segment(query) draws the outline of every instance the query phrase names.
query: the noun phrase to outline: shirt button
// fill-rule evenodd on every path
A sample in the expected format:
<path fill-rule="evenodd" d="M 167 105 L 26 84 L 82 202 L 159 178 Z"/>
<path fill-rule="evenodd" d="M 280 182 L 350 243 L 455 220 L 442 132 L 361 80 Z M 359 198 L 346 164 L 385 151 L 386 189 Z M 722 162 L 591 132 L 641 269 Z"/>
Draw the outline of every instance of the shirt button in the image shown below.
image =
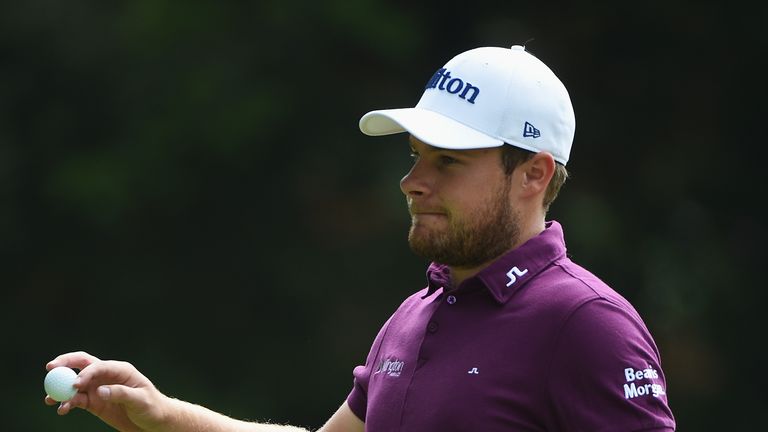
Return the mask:
<path fill-rule="evenodd" d="M 438 330 L 439 326 L 439 324 L 438 323 L 434 321 L 430 321 L 428 324 L 427 329 L 429 333 L 434 333 Z"/>
<path fill-rule="evenodd" d="M 455 304 L 457 300 L 455 296 L 451 295 L 449 295 L 446 300 L 447 300 L 447 303 L 453 305 L 451 304 Z"/>

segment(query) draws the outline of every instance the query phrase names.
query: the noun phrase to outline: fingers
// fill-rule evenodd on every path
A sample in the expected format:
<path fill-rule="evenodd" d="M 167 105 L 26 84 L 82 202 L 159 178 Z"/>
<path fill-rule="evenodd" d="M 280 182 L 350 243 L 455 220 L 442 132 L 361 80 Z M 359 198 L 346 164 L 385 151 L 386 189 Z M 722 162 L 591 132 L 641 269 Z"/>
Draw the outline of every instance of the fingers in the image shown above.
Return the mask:
<path fill-rule="evenodd" d="M 45 405 L 52 406 L 58 404 L 57 413 L 60 415 L 65 415 L 69 413 L 71 409 L 77 406 L 72 403 L 72 400 L 59 403 L 48 396 L 45 396 Z"/>
<path fill-rule="evenodd" d="M 65 415 L 69 413 L 73 407 L 69 401 L 61 403 L 57 409 L 57 414 L 61 415 Z"/>
<path fill-rule="evenodd" d="M 78 392 L 74 397 L 67 401 L 62 402 L 57 409 L 58 415 L 67 415 L 73 408 L 78 408 L 86 410 L 91 410 L 95 408 L 95 404 L 101 402 L 115 403 L 130 406 L 146 405 L 144 398 L 143 390 L 121 385 L 101 385 L 95 389 L 95 392 Z M 54 405 L 58 402 L 46 396 L 45 403 L 49 405 Z"/>
<path fill-rule="evenodd" d="M 65 415 L 75 408 L 87 410 L 92 410 L 95 408 L 94 403 L 103 402 L 110 402 L 124 404 L 135 404 L 136 400 L 140 398 L 140 394 L 131 393 L 132 388 L 126 387 L 119 385 L 104 385 L 96 388 L 94 392 L 79 392 L 68 401 L 61 402 L 57 409 L 58 415 Z M 48 405 L 55 405 L 57 402 L 49 397 L 46 397 L 45 402 Z"/>
<path fill-rule="evenodd" d="M 74 407 L 80 408 L 87 409 L 89 404 L 89 397 L 88 393 L 84 393 L 78 392 L 69 400 L 61 403 L 51 398 L 50 396 L 46 395 L 44 401 L 46 405 L 51 406 L 58 404 L 57 413 L 60 415 L 65 415 L 71 411 Z"/>
<path fill-rule="evenodd" d="M 134 366 L 129 363 L 121 361 L 110 361 L 99 361 L 92 363 L 79 373 L 74 385 L 79 390 L 87 390 L 91 387 L 97 386 L 103 384 L 122 384 L 129 385 L 133 387 L 142 387 L 151 385 L 148 379 L 141 374 Z"/>
<path fill-rule="evenodd" d="M 151 381 L 144 376 L 131 364 L 123 361 L 103 360 L 82 351 L 60 355 L 46 365 L 48 370 L 60 366 L 66 366 L 81 370 L 73 383 L 78 392 L 69 400 L 58 405 L 57 410 L 58 415 L 65 415 L 76 408 L 86 410 L 112 425 L 123 425 L 118 430 L 138 430 L 129 416 L 132 414 L 151 424 L 157 423 L 163 411 L 157 408 L 165 398 L 154 386 Z M 58 403 L 47 396 L 44 403 L 51 406 Z"/>
<path fill-rule="evenodd" d="M 156 405 L 151 401 L 155 399 L 148 393 L 146 388 L 135 388 L 128 386 L 114 384 L 112 385 L 102 385 L 96 388 L 96 392 L 78 393 L 68 401 L 62 402 L 57 409 L 58 415 L 65 415 L 75 408 L 86 410 L 98 415 L 102 411 L 105 404 L 117 404 L 125 406 L 128 411 L 146 413 L 151 406 Z M 46 404 L 52 405 L 56 403 L 53 399 L 46 398 Z"/>
<path fill-rule="evenodd" d="M 64 366 L 76 369 L 83 369 L 91 364 L 99 361 L 100 360 L 96 357 L 83 351 L 79 351 L 77 352 L 72 352 L 60 355 L 46 364 L 46 370 L 50 370 L 59 366 Z"/>

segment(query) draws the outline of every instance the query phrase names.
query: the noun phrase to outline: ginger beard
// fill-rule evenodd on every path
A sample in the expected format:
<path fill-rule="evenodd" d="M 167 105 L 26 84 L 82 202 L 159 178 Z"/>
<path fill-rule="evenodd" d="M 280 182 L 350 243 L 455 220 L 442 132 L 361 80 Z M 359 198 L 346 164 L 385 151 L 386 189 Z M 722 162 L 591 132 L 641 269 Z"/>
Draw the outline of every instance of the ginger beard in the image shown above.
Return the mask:
<path fill-rule="evenodd" d="M 416 217 L 412 217 L 412 224 L 409 231 L 408 241 L 413 252 L 419 256 L 438 263 L 459 268 L 473 268 L 494 260 L 512 248 L 518 241 L 520 234 L 520 217 L 512 208 L 509 203 L 510 182 L 506 182 L 489 200 L 487 204 L 474 213 L 459 216 L 446 209 L 447 227 L 420 227 Z"/>

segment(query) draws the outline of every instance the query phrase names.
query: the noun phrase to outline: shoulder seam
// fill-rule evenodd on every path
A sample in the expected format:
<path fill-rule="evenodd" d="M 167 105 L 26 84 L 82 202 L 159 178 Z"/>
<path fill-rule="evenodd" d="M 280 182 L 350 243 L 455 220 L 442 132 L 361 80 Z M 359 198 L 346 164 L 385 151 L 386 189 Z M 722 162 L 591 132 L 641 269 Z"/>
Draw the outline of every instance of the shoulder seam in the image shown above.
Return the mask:
<path fill-rule="evenodd" d="M 593 285 L 586 281 L 583 277 L 576 274 L 564 265 L 558 261 L 552 264 L 560 268 L 574 279 L 580 282 L 586 287 L 594 294 L 595 298 L 589 300 L 597 299 L 598 298 L 607 301 L 607 302 L 618 306 L 622 306 L 622 305 L 610 297 L 604 295 L 598 292 Z M 619 296 L 622 296 L 603 281 L 596 276 L 592 275 L 596 279 L 601 283 L 614 292 Z"/>

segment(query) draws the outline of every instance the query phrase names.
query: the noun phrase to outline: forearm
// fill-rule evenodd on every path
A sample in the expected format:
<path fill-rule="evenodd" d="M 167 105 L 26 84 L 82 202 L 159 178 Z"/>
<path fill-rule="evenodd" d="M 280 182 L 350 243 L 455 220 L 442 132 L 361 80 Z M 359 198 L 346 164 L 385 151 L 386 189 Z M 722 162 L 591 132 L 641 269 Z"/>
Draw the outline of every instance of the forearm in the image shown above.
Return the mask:
<path fill-rule="evenodd" d="M 309 432 L 305 429 L 292 426 L 269 424 L 254 423 L 234 419 L 201 406 L 168 397 L 166 417 L 162 427 L 152 432 Z"/>
<path fill-rule="evenodd" d="M 289 426 L 254 423 L 236 420 L 198 405 L 167 397 L 156 388 L 153 383 L 129 363 L 121 361 L 103 360 L 84 352 L 80 351 L 60 355 L 45 366 L 49 370 L 59 366 L 64 366 L 81 370 L 73 386 L 78 390 L 70 400 L 60 404 L 58 410 L 59 415 L 66 415 L 73 407 L 87 410 L 115 429 L 122 431 L 140 432 L 309 432 L 305 429 Z M 58 402 L 47 396 L 44 403 L 55 406 Z"/>

